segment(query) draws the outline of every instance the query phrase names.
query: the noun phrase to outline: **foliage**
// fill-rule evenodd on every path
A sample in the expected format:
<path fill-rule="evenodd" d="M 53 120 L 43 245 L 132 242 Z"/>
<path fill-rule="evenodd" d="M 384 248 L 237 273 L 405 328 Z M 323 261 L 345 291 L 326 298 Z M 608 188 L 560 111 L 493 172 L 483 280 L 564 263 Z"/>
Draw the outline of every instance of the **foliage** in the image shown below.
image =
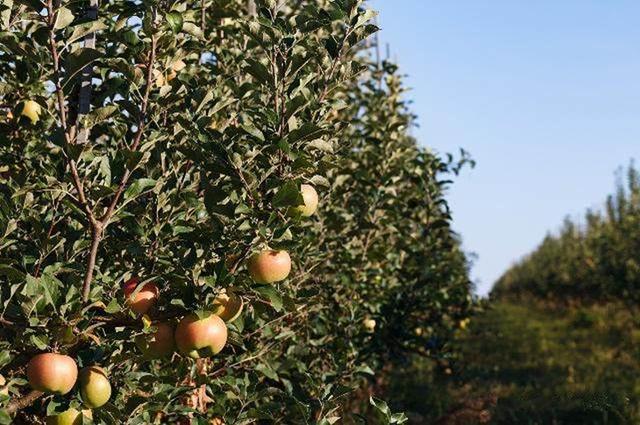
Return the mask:
<path fill-rule="evenodd" d="M 637 254 L 640 250 L 640 176 L 637 169 L 632 166 L 627 170 L 626 187 L 619 182 L 615 195 L 608 196 L 604 212 L 587 211 L 584 226 L 567 219 L 558 235 L 548 235 L 536 250 L 505 273 L 497 283 L 492 293 L 495 297 L 532 295 L 538 297 L 569 302 L 573 300 L 589 302 L 612 300 L 624 300 L 633 304 L 640 300 L 640 265 Z"/>
<path fill-rule="evenodd" d="M 493 303 L 473 321 L 470 331 L 456 342 L 460 349 L 461 359 L 454 372 L 458 378 L 450 387 L 448 405 L 455 407 L 457 401 L 492 396 L 497 400 L 495 407 L 490 407 L 491 423 L 502 424 L 522 423 L 537 424 L 618 424 L 637 423 L 640 418 L 640 395 L 636 378 L 639 372 L 637 361 L 637 346 L 640 335 L 636 309 L 631 311 L 620 303 L 567 308 L 539 302 L 517 303 L 499 301 Z"/>
<path fill-rule="evenodd" d="M 83 366 L 98 364 L 106 369 L 114 391 L 110 403 L 93 411 L 93 423 L 247 423 L 256 422 L 333 423 L 339 419 L 344 398 L 382 365 L 409 351 L 438 355 L 457 322 L 466 316 L 470 301 L 466 259 L 449 227 L 450 215 L 442 193 L 447 183 L 440 176 L 459 167 L 419 148 L 408 133 L 412 118 L 401 98 L 403 89 L 392 65 L 372 66 L 361 52 L 364 42 L 377 28 L 369 22 L 375 14 L 356 1 L 258 1 L 258 16 L 247 16 L 246 2 L 237 0 L 101 2 L 95 20 L 89 2 L 3 1 L 0 54 L 0 371 L 8 381 L 9 395 L 0 395 L 0 422 L 39 423 L 44 416 L 81 405 L 77 394 L 29 398 L 23 367 L 32 355 L 45 351 L 69 353 Z M 193 312 L 203 316 L 223 290 L 232 291 L 246 304 L 241 316 L 229 326 L 229 344 L 216 358 L 194 360 L 175 354 L 168 359 L 146 360 L 135 345 L 135 338 L 155 331 L 154 322 L 172 322 Z M 290 251 L 295 268 L 287 281 L 271 286 L 255 285 L 245 268 L 246 258 L 266 247 Z M 159 301 L 147 318 L 138 318 L 125 306 L 121 285 L 134 276 L 160 286 Z M 321 195 L 320 213 L 307 220 L 289 211 L 301 203 L 301 183 L 313 184 Z M 37 101 L 43 110 L 37 122 L 20 115 L 28 99 Z M 402 423 L 402 415 L 392 415 L 383 402 L 375 402 L 383 422 Z M 361 324 L 365 317 L 375 317 L 380 327 L 370 334 Z M 429 321 L 423 334 L 414 331 L 423 321 Z"/>
<path fill-rule="evenodd" d="M 640 370 L 637 362 L 640 333 L 637 308 L 631 309 L 619 302 L 597 305 L 568 307 L 547 301 L 528 301 L 496 300 L 483 304 L 474 316 L 468 328 L 459 332 L 451 343 L 456 356 L 445 368 L 421 358 L 415 358 L 403 368 L 399 368 L 392 374 L 389 385 L 389 406 L 404 411 L 414 424 L 473 424 L 477 423 L 508 424 L 622 424 L 637 423 L 640 418 L 640 391 L 636 378 Z"/>

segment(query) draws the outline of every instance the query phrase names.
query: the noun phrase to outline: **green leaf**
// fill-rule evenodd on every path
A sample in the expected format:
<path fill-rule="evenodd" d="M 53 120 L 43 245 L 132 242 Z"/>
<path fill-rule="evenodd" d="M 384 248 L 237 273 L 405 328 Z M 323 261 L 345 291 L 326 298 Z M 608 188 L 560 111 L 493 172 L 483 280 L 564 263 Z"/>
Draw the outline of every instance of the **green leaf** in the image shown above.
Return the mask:
<path fill-rule="evenodd" d="M 272 380 L 278 380 L 279 378 L 277 373 L 268 365 L 264 363 L 259 363 L 255 368 L 256 370 Z"/>
<path fill-rule="evenodd" d="M 128 188 L 125 192 L 124 197 L 125 200 L 134 198 L 140 195 L 144 191 L 149 188 L 154 186 L 157 182 L 156 180 L 147 178 L 142 178 L 133 182 Z"/>
<path fill-rule="evenodd" d="M 386 402 L 380 399 L 374 398 L 375 397 L 370 397 L 370 404 L 373 406 L 389 420 L 391 416 L 391 412 Z"/>
<path fill-rule="evenodd" d="M 4 351 L 0 351 L 0 368 L 3 367 L 11 362 L 12 358 L 12 357 L 9 351 L 7 350 L 2 350 Z"/>
<path fill-rule="evenodd" d="M 81 48 L 69 54 L 65 62 L 65 76 L 62 85 L 64 87 L 86 66 L 102 57 L 102 53 L 95 49 L 89 48 Z"/>
<path fill-rule="evenodd" d="M 120 306 L 115 298 L 113 298 L 105 308 L 105 312 L 109 314 L 113 314 L 118 312 L 122 310 Z"/>
<path fill-rule="evenodd" d="M 74 16 L 72 11 L 65 7 L 61 7 L 57 10 L 54 28 L 58 30 L 66 27 L 72 23 L 74 19 Z"/>
<path fill-rule="evenodd" d="M 101 107 L 94 110 L 85 116 L 83 124 L 86 129 L 89 129 L 98 124 L 106 120 L 118 110 L 118 107 L 115 105 L 106 105 L 108 106 Z"/>
<path fill-rule="evenodd" d="M 174 33 L 177 33 L 181 31 L 183 26 L 183 20 L 182 16 L 179 12 L 173 11 L 171 11 L 165 15 L 165 17 L 171 29 Z"/>
<path fill-rule="evenodd" d="M 48 347 L 49 343 L 48 339 L 46 335 L 37 335 L 33 334 L 35 335 L 31 335 L 30 340 L 39 350 L 46 350 Z"/>
<path fill-rule="evenodd" d="M 248 58 L 244 60 L 248 63 L 248 67 L 245 68 L 246 71 L 254 77 L 260 82 L 266 85 L 271 86 L 273 85 L 273 78 L 268 69 L 261 63 L 254 59 Z"/>
<path fill-rule="evenodd" d="M 323 135 L 325 132 L 322 128 L 315 124 L 311 123 L 304 123 L 300 128 L 293 131 L 289 135 L 288 140 L 290 144 L 300 141 L 316 139 Z"/>
<path fill-rule="evenodd" d="M 292 181 L 289 181 L 282 186 L 278 191 L 274 197 L 272 203 L 274 207 L 280 208 L 285 207 L 289 207 L 301 205 L 304 203 L 304 200 L 298 186 L 298 184 Z"/>
<path fill-rule="evenodd" d="M 86 23 L 81 25 L 77 25 L 69 38 L 65 40 L 67 44 L 72 43 L 88 35 L 108 28 L 107 25 L 100 21 L 92 21 L 94 22 Z"/>
<path fill-rule="evenodd" d="M 252 124 L 246 123 L 248 124 L 243 124 L 242 127 L 247 133 L 258 139 L 262 141 L 265 141 L 265 137 L 262 131 L 261 131 Z"/>
<path fill-rule="evenodd" d="M 318 175 L 314 175 L 310 180 L 311 183 L 316 186 L 330 187 L 330 183 L 325 177 Z"/>
<path fill-rule="evenodd" d="M 8 413 L 3 409 L 0 409 L 0 424 L 4 425 L 8 425 L 12 423 L 12 419 Z"/>
<path fill-rule="evenodd" d="M 254 291 L 268 299 L 272 307 L 278 312 L 282 311 L 283 305 L 283 301 L 281 296 L 273 286 L 259 286 L 254 288 Z"/>

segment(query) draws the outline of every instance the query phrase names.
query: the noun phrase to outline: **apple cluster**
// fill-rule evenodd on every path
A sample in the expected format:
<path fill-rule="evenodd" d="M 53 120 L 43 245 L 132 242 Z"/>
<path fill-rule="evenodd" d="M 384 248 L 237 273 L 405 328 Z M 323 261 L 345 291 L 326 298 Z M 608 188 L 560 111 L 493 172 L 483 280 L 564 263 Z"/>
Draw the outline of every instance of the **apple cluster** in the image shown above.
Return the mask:
<path fill-rule="evenodd" d="M 214 356 L 223 350 L 227 342 L 228 332 L 226 323 L 233 322 L 241 315 L 244 305 L 242 298 L 229 289 L 220 292 L 207 313 L 191 313 L 182 318 L 175 327 L 169 322 L 153 322 L 147 315 L 157 303 L 160 295 L 160 288 L 151 281 L 141 281 L 139 277 L 133 277 L 125 282 L 122 288 L 127 307 L 135 314 L 142 317 L 145 324 L 152 328 L 152 332 L 137 336 L 135 342 L 145 359 L 158 359 L 170 356 L 177 350 L 182 355 L 195 359 Z M 71 408 L 62 413 L 47 418 L 47 424 L 56 425 L 73 425 L 82 423 L 82 416 L 91 417 L 91 409 L 99 408 L 109 401 L 112 391 L 106 370 L 97 365 L 88 366 L 79 371 L 75 360 L 67 355 L 56 353 L 43 353 L 32 357 L 27 368 L 27 376 L 30 386 L 35 390 L 50 394 L 64 395 L 70 393 L 77 383 L 85 410 L 81 411 Z M 250 256 L 246 265 L 252 279 L 258 284 L 271 284 L 287 279 L 291 270 L 291 259 L 288 251 L 265 249 Z M 304 203 L 294 209 L 293 213 L 305 217 L 313 216 L 318 206 L 318 194 L 311 185 L 301 185 L 301 191 Z"/>

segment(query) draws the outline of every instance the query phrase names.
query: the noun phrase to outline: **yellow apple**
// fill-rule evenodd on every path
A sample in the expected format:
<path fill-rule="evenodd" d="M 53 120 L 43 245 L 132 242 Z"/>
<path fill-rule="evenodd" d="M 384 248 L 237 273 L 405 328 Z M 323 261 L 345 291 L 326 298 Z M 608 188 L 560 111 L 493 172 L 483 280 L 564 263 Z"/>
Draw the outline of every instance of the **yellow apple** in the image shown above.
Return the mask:
<path fill-rule="evenodd" d="M 95 366 L 90 366 L 81 370 L 79 376 L 80 392 L 85 406 L 89 408 L 98 408 L 104 405 L 109 400 L 112 391 L 110 383 L 106 376 L 106 372 L 101 367 Z"/>

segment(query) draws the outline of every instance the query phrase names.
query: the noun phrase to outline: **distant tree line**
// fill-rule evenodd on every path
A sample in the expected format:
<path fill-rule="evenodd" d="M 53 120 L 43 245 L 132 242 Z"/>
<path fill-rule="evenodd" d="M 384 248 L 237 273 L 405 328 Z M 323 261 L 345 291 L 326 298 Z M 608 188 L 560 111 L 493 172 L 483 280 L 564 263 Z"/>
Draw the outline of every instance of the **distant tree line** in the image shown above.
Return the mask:
<path fill-rule="evenodd" d="M 640 171 L 632 164 L 618 181 L 615 193 L 608 197 L 603 211 L 587 210 L 583 224 L 567 218 L 559 234 L 547 236 L 536 250 L 509 269 L 497 282 L 492 293 L 494 297 L 516 296 L 535 296 L 540 298 L 595 302 L 617 299 L 634 302 L 640 300 Z"/>

